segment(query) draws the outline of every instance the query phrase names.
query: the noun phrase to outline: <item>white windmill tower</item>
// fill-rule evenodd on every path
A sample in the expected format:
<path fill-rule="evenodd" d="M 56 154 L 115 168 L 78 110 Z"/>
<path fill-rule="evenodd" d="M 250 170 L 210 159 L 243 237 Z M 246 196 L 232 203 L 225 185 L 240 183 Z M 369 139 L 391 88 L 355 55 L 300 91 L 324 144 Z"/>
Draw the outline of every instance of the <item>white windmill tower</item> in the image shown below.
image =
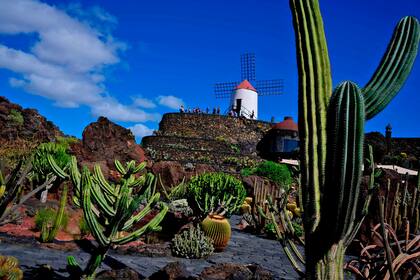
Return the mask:
<path fill-rule="evenodd" d="M 257 119 L 258 115 L 258 95 L 257 91 L 248 80 L 245 79 L 236 87 L 231 99 L 230 108 L 234 111 L 240 116 L 246 116 L 252 119 Z"/>
<path fill-rule="evenodd" d="M 254 119 L 258 119 L 258 97 L 268 95 L 278 95 L 283 93 L 283 80 L 279 79 L 273 80 L 256 80 L 255 69 L 255 54 L 251 53 L 246 53 L 241 55 L 241 74 L 242 82 L 235 82 L 215 83 L 214 88 L 216 98 L 230 98 L 231 100 L 228 110 L 233 110 L 238 115 Z"/>

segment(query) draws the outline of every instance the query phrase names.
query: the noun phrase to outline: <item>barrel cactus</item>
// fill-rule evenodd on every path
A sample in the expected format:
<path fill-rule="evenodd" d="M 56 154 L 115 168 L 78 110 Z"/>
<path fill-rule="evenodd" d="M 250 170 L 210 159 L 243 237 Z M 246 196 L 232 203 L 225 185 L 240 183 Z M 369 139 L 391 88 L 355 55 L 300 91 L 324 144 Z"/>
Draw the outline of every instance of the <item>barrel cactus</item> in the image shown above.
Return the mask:
<path fill-rule="evenodd" d="M 229 221 L 226 217 L 228 217 L 233 213 L 241 208 L 246 196 L 246 191 L 241 181 L 230 175 L 221 172 L 217 173 L 206 173 L 192 177 L 187 188 L 189 195 L 189 202 L 193 209 L 201 218 L 205 217 L 201 224 L 205 234 L 213 240 L 216 250 L 220 251 L 228 245 L 231 233 L 231 229 Z"/>
<path fill-rule="evenodd" d="M 228 220 L 222 216 L 215 214 L 214 215 L 210 214 L 205 218 L 201 224 L 203 228 L 203 230 L 206 234 L 208 236 L 213 240 L 213 244 L 216 250 L 217 251 L 221 251 L 227 246 L 231 236 L 231 228 L 230 224 Z"/>
<path fill-rule="evenodd" d="M 420 38 L 419 23 L 414 17 L 406 17 L 400 20 L 395 30 L 386 52 L 370 81 L 361 89 L 352 82 L 341 83 L 333 93 L 329 57 L 318 0 L 290 0 L 295 33 L 299 79 L 299 121 L 301 172 L 301 183 L 303 191 L 306 268 L 306 279 L 343 279 L 343 261 L 345 250 L 353 238 L 363 218 L 367 207 L 357 207 L 363 155 L 363 135 L 364 121 L 372 118 L 385 108 L 402 87 L 414 63 Z"/>

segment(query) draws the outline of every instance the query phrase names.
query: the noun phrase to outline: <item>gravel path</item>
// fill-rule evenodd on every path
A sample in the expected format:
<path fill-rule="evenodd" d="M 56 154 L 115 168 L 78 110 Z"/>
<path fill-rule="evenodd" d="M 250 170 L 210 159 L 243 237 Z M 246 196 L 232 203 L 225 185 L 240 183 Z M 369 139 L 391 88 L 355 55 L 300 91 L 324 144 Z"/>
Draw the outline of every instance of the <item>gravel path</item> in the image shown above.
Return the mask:
<path fill-rule="evenodd" d="M 219 263 L 237 263 L 246 264 L 255 263 L 273 272 L 275 279 L 299 279 L 289 262 L 281 247 L 277 241 L 264 239 L 247 233 L 242 232 L 233 228 L 231 240 L 227 248 L 222 253 L 215 253 L 207 259 L 194 260 L 172 257 L 152 257 L 133 255 L 127 255 L 119 254 L 114 251 L 110 252 L 106 262 L 121 263 L 133 269 L 142 275 L 147 277 L 171 262 L 179 261 L 185 264 L 188 270 L 193 274 L 197 274 L 203 270 L 203 268 Z M 80 250 L 66 252 L 58 250 L 37 248 L 30 244 L 11 244 L 5 243 L 0 243 L 0 254 L 14 256 L 18 258 L 24 271 L 47 263 L 62 275 L 66 275 L 65 269 L 66 265 L 66 256 L 71 255 L 75 256 L 79 263 L 86 263 L 90 255 Z M 231 224 L 234 225 L 238 223 L 238 217 L 232 217 Z M 109 269 L 108 265 L 104 264 L 102 269 Z"/>

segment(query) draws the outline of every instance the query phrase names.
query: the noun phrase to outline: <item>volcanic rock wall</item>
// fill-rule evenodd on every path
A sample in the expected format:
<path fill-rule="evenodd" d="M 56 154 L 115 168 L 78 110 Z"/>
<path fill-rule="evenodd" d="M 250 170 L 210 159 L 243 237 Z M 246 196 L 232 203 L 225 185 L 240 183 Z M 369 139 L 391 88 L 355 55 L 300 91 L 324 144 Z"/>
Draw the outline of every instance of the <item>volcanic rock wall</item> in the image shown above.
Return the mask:
<path fill-rule="evenodd" d="M 164 115 L 159 125 L 159 129 L 154 136 L 144 137 L 142 141 L 143 147 L 148 155 L 148 157 L 154 161 L 176 161 L 186 163 L 204 163 L 219 167 L 223 170 L 222 165 L 237 165 L 243 163 L 244 160 L 260 160 L 257 155 L 256 146 L 263 136 L 264 132 L 271 128 L 271 123 L 227 116 L 208 114 L 169 113 Z"/>

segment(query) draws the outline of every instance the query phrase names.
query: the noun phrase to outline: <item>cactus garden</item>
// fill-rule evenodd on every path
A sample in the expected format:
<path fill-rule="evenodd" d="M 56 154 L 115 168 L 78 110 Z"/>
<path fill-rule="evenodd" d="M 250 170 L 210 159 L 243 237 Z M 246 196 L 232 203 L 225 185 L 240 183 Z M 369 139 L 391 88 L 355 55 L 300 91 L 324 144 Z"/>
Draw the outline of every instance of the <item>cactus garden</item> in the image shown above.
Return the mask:
<path fill-rule="evenodd" d="M 420 279 L 420 128 L 418 115 L 420 66 L 416 59 L 420 42 L 420 5 L 417 0 L 395 1 L 384 0 L 380 7 L 372 1 L 353 1 L 333 3 L 323 0 L 161 2 L 133 1 L 102 1 L 0 0 L 0 207 L 0 280 L 41 279 L 124 279 L 176 280 L 257 279 L 306 279 L 310 280 L 379 279 L 401 280 Z M 217 83 L 209 89 L 205 84 L 230 77 L 232 54 L 240 56 L 241 81 Z M 261 60 L 261 76 L 268 75 L 269 81 L 256 76 L 255 52 L 242 52 L 254 48 Z"/>

